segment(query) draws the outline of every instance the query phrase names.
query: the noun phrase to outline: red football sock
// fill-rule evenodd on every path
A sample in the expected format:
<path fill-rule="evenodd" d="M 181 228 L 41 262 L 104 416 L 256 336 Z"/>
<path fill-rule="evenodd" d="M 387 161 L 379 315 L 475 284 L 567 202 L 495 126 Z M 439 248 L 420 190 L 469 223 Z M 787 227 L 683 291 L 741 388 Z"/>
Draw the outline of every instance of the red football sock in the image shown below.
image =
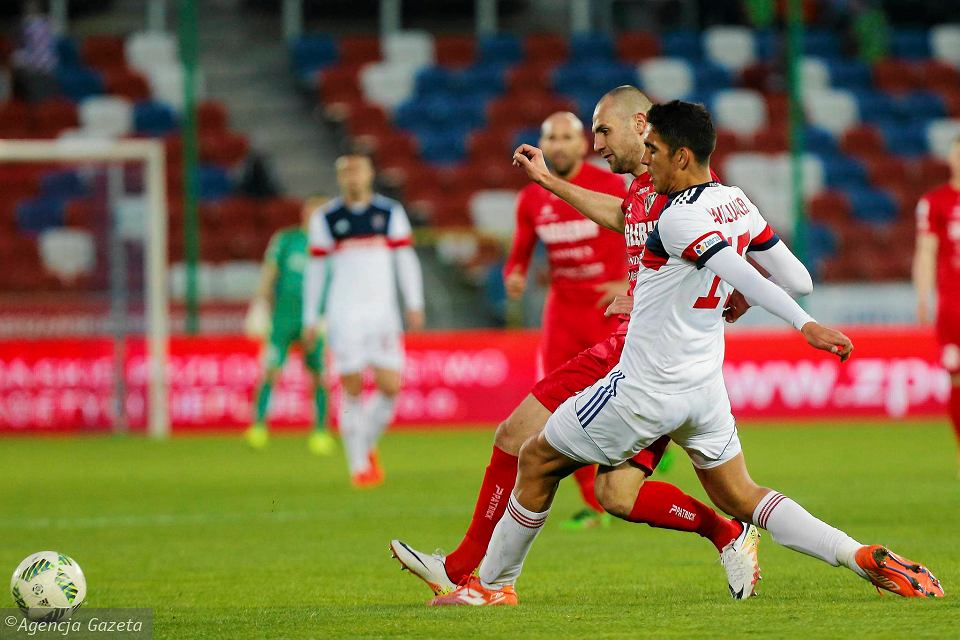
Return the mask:
<path fill-rule="evenodd" d="M 951 394 L 949 404 L 949 409 L 950 415 L 958 442 L 960 442 L 960 385 L 953 385 L 951 388 Z"/>
<path fill-rule="evenodd" d="M 479 565 L 485 554 L 494 529 L 504 513 L 516 480 L 518 465 L 518 457 L 509 454 L 494 445 L 490 462 L 485 472 L 470 525 L 458 547 L 446 557 L 445 564 L 447 574 L 451 581 L 458 583 Z"/>
<path fill-rule="evenodd" d="M 637 499 L 628 519 L 632 522 L 645 523 L 652 527 L 694 532 L 710 540 L 719 551 L 742 532 L 742 526 L 738 521 L 725 518 L 708 506 L 682 492 L 679 488 L 668 483 L 655 481 L 645 481 L 641 487 Z"/>
<path fill-rule="evenodd" d="M 579 487 L 582 499 L 590 508 L 599 513 L 603 513 L 604 509 L 596 498 L 594 489 L 597 470 L 596 464 L 577 469 L 573 475 Z"/>

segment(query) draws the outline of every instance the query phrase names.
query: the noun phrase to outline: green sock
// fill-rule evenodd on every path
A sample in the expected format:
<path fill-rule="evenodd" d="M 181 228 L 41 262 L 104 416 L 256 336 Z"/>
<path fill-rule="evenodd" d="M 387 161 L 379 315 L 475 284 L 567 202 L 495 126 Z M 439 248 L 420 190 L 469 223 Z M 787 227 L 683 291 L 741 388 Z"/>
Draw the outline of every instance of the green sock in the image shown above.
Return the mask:
<path fill-rule="evenodd" d="M 264 381 L 257 393 L 256 406 L 256 418 L 255 422 L 258 424 L 265 424 L 265 420 L 269 403 L 272 388 L 272 384 L 268 381 Z"/>
<path fill-rule="evenodd" d="M 327 398 L 327 392 L 325 387 L 317 385 L 314 389 L 315 417 L 314 431 L 321 432 L 326 430 Z"/>

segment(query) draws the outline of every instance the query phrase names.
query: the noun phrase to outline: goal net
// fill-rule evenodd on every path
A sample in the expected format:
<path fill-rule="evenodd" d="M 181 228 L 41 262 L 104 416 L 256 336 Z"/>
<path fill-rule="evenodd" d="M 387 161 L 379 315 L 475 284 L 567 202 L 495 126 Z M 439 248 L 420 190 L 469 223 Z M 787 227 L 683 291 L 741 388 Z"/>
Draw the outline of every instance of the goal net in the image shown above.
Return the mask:
<path fill-rule="evenodd" d="M 0 431 L 145 430 L 154 438 L 169 435 L 167 379 L 168 335 L 166 166 L 163 143 L 155 140 L 100 140 L 68 139 L 60 140 L 0 140 L 0 190 L 3 194 L 0 245 L 0 360 Z"/>

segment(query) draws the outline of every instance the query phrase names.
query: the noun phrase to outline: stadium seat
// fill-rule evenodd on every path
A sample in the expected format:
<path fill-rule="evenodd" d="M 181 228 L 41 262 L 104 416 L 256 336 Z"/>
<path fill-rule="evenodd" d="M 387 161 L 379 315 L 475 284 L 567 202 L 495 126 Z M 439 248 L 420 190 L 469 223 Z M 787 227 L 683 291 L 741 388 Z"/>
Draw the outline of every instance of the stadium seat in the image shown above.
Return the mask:
<path fill-rule="evenodd" d="M 851 211 L 849 202 L 844 194 L 839 191 L 822 191 L 808 199 L 806 209 L 810 218 L 819 222 L 832 224 L 849 219 Z"/>
<path fill-rule="evenodd" d="M 937 119 L 932 121 L 927 125 L 926 130 L 927 145 L 931 153 L 938 157 L 945 158 L 948 156 L 954 142 L 960 134 L 960 120 L 948 119 Z"/>
<path fill-rule="evenodd" d="M 181 301 L 185 299 L 187 287 L 187 265 L 182 262 L 176 262 L 170 265 L 169 272 L 170 291 L 171 297 L 175 300 Z M 209 298 L 213 287 L 214 274 L 212 265 L 207 262 L 200 262 L 196 267 L 195 273 L 197 293 L 201 298 Z M 202 251 L 200 257 L 205 257 Z"/>
<path fill-rule="evenodd" d="M 835 189 L 850 190 L 865 187 L 867 180 L 866 171 L 862 164 L 841 154 L 828 153 L 819 155 L 823 165 L 826 184 L 831 188 Z"/>
<path fill-rule="evenodd" d="M 168 104 L 178 112 L 182 112 L 184 104 L 184 80 L 182 66 L 178 63 L 167 65 L 157 65 L 146 74 L 151 88 L 153 99 Z M 198 73 L 195 77 L 195 95 L 198 100 L 203 98 L 205 94 L 205 81 L 202 73 Z"/>
<path fill-rule="evenodd" d="M 337 43 L 338 58 L 340 64 L 359 65 L 377 61 L 381 59 L 380 38 L 376 36 L 357 35 L 359 36 L 343 36 Z"/>
<path fill-rule="evenodd" d="M 569 55 L 569 48 L 567 39 L 557 34 L 534 34 L 526 37 L 523 44 L 526 64 L 532 67 L 556 66 L 566 61 Z"/>
<path fill-rule="evenodd" d="M 338 54 L 336 43 L 330 35 L 313 33 L 299 37 L 290 44 L 290 59 L 294 73 L 303 80 L 310 77 L 319 70 L 336 62 Z"/>
<path fill-rule="evenodd" d="M 873 126 L 867 124 L 863 124 L 856 127 L 851 128 L 845 131 L 841 137 L 840 148 L 847 154 L 860 157 L 880 154 L 884 153 L 885 147 L 883 138 L 880 132 Z"/>
<path fill-rule="evenodd" d="M 199 141 L 199 154 L 201 162 L 208 163 L 230 168 L 238 166 L 246 159 L 250 147 L 248 139 L 244 135 L 228 131 L 219 131 L 201 135 Z"/>
<path fill-rule="evenodd" d="M 0 127 L 2 127 L 2 138 L 24 138 L 29 137 L 32 126 L 31 117 L 31 111 L 34 107 L 24 102 L 15 101 L 0 102 Z"/>
<path fill-rule="evenodd" d="M 861 120 L 874 123 L 890 120 L 897 117 L 897 105 L 892 96 L 881 92 L 867 90 L 855 92 L 855 95 Z"/>
<path fill-rule="evenodd" d="M 484 190 L 476 192 L 470 199 L 469 204 L 470 217 L 475 227 L 480 231 L 491 234 L 496 237 L 508 238 L 512 236 L 515 228 L 515 209 L 517 193 L 511 190 Z"/>
<path fill-rule="evenodd" d="M 166 66 L 178 63 L 177 56 L 177 46 L 175 37 L 171 34 L 157 31 L 136 32 L 128 37 L 125 43 L 125 56 L 127 64 L 131 67 L 149 76 L 151 71 L 158 66 Z"/>
<path fill-rule="evenodd" d="M 873 82 L 877 89 L 884 92 L 897 94 L 910 92 L 922 86 L 922 81 L 919 71 L 916 66 L 902 60 L 889 58 L 878 61 L 873 67 Z"/>
<path fill-rule="evenodd" d="M 227 109 L 224 104 L 218 101 L 211 100 L 207 100 L 200 103 L 197 108 L 197 117 L 198 127 L 201 133 L 210 133 L 224 131 L 228 128 L 228 114 Z"/>
<path fill-rule="evenodd" d="M 782 43 L 778 32 L 770 29 L 762 29 L 754 32 L 754 37 L 756 58 L 760 60 L 777 60 L 780 56 Z"/>
<path fill-rule="evenodd" d="M 524 58 L 523 44 L 518 36 L 508 33 L 498 33 L 496 34 L 486 34 L 479 37 L 478 42 L 478 59 L 480 63 L 504 65 L 511 65 L 519 62 Z"/>
<path fill-rule="evenodd" d="M 918 157 L 912 164 L 910 174 L 919 188 L 924 191 L 939 185 L 947 181 L 950 176 L 950 171 L 949 166 L 944 159 L 934 156 Z"/>
<path fill-rule="evenodd" d="M 393 64 L 419 67 L 432 65 L 435 61 L 435 56 L 433 36 L 428 31 L 407 30 L 385 35 L 381 42 L 381 48 L 385 62 Z"/>
<path fill-rule="evenodd" d="M 614 59 L 615 48 L 613 39 L 606 33 L 575 33 L 570 37 L 569 48 L 571 58 L 579 62 L 589 61 L 602 63 L 609 62 Z"/>
<path fill-rule="evenodd" d="M 960 24 L 942 24 L 931 27 L 929 35 L 931 52 L 934 58 L 938 59 L 956 66 L 960 66 Z"/>
<path fill-rule="evenodd" d="M 66 200 L 83 197 L 87 194 L 88 189 L 76 171 L 67 169 L 61 169 L 45 173 L 41 178 L 40 190 L 42 197 L 61 200 Z"/>
<path fill-rule="evenodd" d="M 508 92 L 539 91 L 549 91 L 552 84 L 552 78 L 554 70 L 552 66 L 535 63 L 512 66 L 506 73 L 506 84 Z"/>
<path fill-rule="evenodd" d="M 702 53 L 701 38 L 699 32 L 691 29 L 677 29 L 664 33 L 661 37 L 661 55 L 670 58 L 678 58 L 688 60 L 698 60 L 702 58 Z"/>
<path fill-rule="evenodd" d="M 872 86 L 872 75 L 870 67 L 861 61 L 849 59 L 835 59 L 826 61 L 831 85 L 836 88 L 855 89 L 866 89 Z"/>
<path fill-rule="evenodd" d="M 896 58 L 911 59 L 930 58 L 930 48 L 928 34 L 926 30 L 922 29 L 894 29 L 891 36 L 890 45 L 892 56 Z"/>
<path fill-rule="evenodd" d="M 617 52 L 617 56 L 621 61 L 634 63 L 638 63 L 658 56 L 660 52 L 660 43 L 655 34 L 643 32 L 629 32 L 619 35 L 616 45 Z"/>
<path fill-rule="evenodd" d="M 840 42 L 838 36 L 834 31 L 824 28 L 809 28 L 805 30 L 803 38 L 804 54 L 810 56 L 817 56 L 825 58 L 836 58 L 840 56 Z"/>
<path fill-rule="evenodd" d="M 250 291 L 256 290 L 260 277 L 261 266 L 259 262 L 254 260 L 229 260 L 213 267 L 211 287 L 212 291 L 212 296 L 220 300 L 236 302 L 245 302 L 249 299 Z"/>
<path fill-rule="evenodd" d="M 261 210 L 263 220 L 277 227 L 300 225 L 301 221 L 303 206 L 303 202 L 296 198 L 273 198 L 264 203 Z"/>
<path fill-rule="evenodd" d="M 741 135 L 753 134 L 767 125 L 766 103 L 762 95 L 755 91 L 747 89 L 729 89 L 720 91 L 713 97 L 712 110 L 718 126 L 727 128 Z"/>
<path fill-rule="evenodd" d="M 62 66 L 57 69 L 57 82 L 61 92 L 70 99 L 76 101 L 81 101 L 89 97 L 103 94 L 105 90 L 104 80 L 100 73 L 90 68 L 81 66 Z"/>
<path fill-rule="evenodd" d="M 860 116 L 856 99 L 851 92 L 837 89 L 828 89 L 826 90 L 814 91 L 804 95 L 804 107 L 808 118 L 811 123 L 829 131 L 834 135 L 840 135 L 846 130 L 860 123 Z"/>
<path fill-rule="evenodd" d="M 161 102 L 155 101 L 145 101 L 134 104 L 133 113 L 134 128 L 138 133 L 153 137 L 164 136 L 177 128 L 178 124 L 176 115 L 171 107 Z"/>
<path fill-rule="evenodd" d="M 56 37 L 54 45 L 58 60 L 61 66 L 77 66 L 81 62 L 78 48 L 75 40 L 69 36 L 64 35 L 60 35 Z"/>
<path fill-rule="evenodd" d="M 125 67 L 126 63 L 123 38 L 115 36 L 103 35 L 93 35 L 85 38 L 81 46 L 81 58 L 87 65 L 100 69 Z"/>
<path fill-rule="evenodd" d="M 511 132 L 500 129 L 486 129 L 472 132 L 467 141 L 467 151 L 472 159 L 491 159 L 496 158 L 505 162 L 515 148 Z"/>
<path fill-rule="evenodd" d="M 437 64 L 446 67 L 466 67 L 475 63 L 477 55 L 476 48 L 476 39 L 470 36 L 447 35 L 437 37 L 435 43 L 435 56 Z"/>
<path fill-rule="evenodd" d="M 460 130 L 453 129 L 444 131 L 432 131 L 418 135 L 418 147 L 419 157 L 426 162 L 435 165 L 447 165 L 454 164 L 464 159 L 466 155 L 466 147 L 465 143 L 466 133 Z"/>
<path fill-rule="evenodd" d="M 44 268 L 64 281 L 69 282 L 73 281 L 81 275 L 93 272 L 96 260 L 96 251 L 93 237 L 89 231 L 77 229 L 61 228 L 63 229 L 48 229 L 41 232 L 39 236 L 39 250 Z"/>
<path fill-rule="evenodd" d="M 415 95 L 419 98 L 436 94 L 445 94 L 453 90 L 454 82 L 454 72 L 444 67 L 439 66 L 423 67 L 417 71 L 415 76 L 414 91 Z"/>
<path fill-rule="evenodd" d="M 914 121 L 905 122 L 898 119 L 880 121 L 878 126 L 884 138 L 886 147 L 904 156 L 916 156 L 928 153 L 928 128 L 926 123 Z"/>
<path fill-rule="evenodd" d="M 591 90 L 600 95 L 613 87 L 625 84 L 633 84 L 636 80 L 636 71 L 628 65 L 611 62 L 600 62 L 594 61 L 582 62 L 578 61 L 560 66 L 553 73 L 553 87 L 559 94 L 572 94 Z"/>
<path fill-rule="evenodd" d="M 920 61 L 917 65 L 917 69 L 920 79 L 920 87 L 930 90 L 956 89 L 960 84 L 960 69 L 953 65 L 943 61 L 932 59 Z"/>
<path fill-rule="evenodd" d="M 82 129 L 95 137 L 119 137 L 130 133 L 133 129 L 133 108 L 126 99 L 106 96 L 87 99 L 81 104 L 79 110 L 79 119 Z"/>
<path fill-rule="evenodd" d="M 35 132 L 41 137 L 55 136 L 63 130 L 79 126 L 78 110 L 75 104 L 68 100 L 48 100 L 32 107 Z"/>
<path fill-rule="evenodd" d="M 864 222 L 879 223 L 887 223 L 896 219 L 898 208 L 897 204 L 891 196 L 883 191 L 865 187 L 857 189 L 848 189 L 847 194 L 851 207 L 853 217 Z"/>
<path fill-rule="evenodd" d="M 64 226 L 64 201 L 58 198 L 41 197 L 36 199 L 22 200 L 16 206 L 16 216 L 17 226 L 22 232 L 36 234 L 50 228 Z"/>
<path fill-rule="evenodd" d="M 934 93 L 926 91 L 918 91 L 899 96 L 895 100 L 898 115 L 905 120 L 919 121 L 942 118 L 947 115 L 946 107 L 941 97 Z"/>
<path fill-rule="evenodd" d="M 703 61 L 693 65 L 696 91 L 697 96 L 688 96 L 688 99 L 692 99 L 699 102 L 706 102 L 709 95 L 716 91 L 731 87 L 731 73 L 721 66 L 711 62 Z"/>
<path fill-rule="evenodd" d="M 230 194 L 233 189 L 233 185 L 227 172 L 219 166 L 211 165 L 200 165 L 199 170 L 199 192 L 201 200 L 214 200 L 222 198 Z"/>
<path fill-rule="evenodd" d="M 747 27 L 735 26 L 713 26 L 704 31 L 702 38 L 702 47 L 708 59 L 730 71 L 740 71 L 755 61 L 756 57 L 756 51 L 753 31 Z"/>
<path fill-rule="evenodd" d="M 830 88 L 830 79 L 829 68 L 824 60 L 814 57 L 806 56 L 801 60 L 800 73 L 802 88 L 804 93 L 826 89 Z"/>
<path fill-rule="evenodd" d="M 421 68 L 419 64 L 380 62 L 364 66 L 360 73 L 360 83 L 363 94 L 367 100 L 386 109 L 391 109 L 410 98 L 413 94 L 416 73 Z"/>
<path fill-rule="evenodd" d="M 695 78 L 690 64 L 685 60 L 677 58 L 657 58 L 640 63 L 638 70 L 640 85 L 654 97 L 659 100 L 664 101 L 683 98 L 693 92 L 695 85 Z"/>
<path fill-rule="evenodd" d="M 116 66 L 104 70 L 103 75 L 107 94 L 126 98 L 133 102 L 148 100 L 151 95 L 150 86 L 142 74 L 122 66 Z"/>

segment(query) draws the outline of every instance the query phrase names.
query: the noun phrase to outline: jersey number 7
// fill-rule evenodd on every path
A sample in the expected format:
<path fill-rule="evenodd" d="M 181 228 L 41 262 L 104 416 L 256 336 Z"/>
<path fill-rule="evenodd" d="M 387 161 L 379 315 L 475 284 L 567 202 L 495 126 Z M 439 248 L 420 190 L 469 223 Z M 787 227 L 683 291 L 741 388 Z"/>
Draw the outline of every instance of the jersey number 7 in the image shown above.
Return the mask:
<path fill-rule="evenodd" d="M 701 309 L 715 309 L 719 306 L 721 299 L 716 294 L 720 284 L 721 280 L 719 276 L 715 276 L 712 281 L 710 289 L 706 296 L 698 297 L 694 303 L 692 308 Z M 728 244 L 732 245 L 741 256 L 745 255 L 750 242 L 750 235 L 748 231 L 737 237 L 735 245 L 729 237 L 727 240 Z"/>

